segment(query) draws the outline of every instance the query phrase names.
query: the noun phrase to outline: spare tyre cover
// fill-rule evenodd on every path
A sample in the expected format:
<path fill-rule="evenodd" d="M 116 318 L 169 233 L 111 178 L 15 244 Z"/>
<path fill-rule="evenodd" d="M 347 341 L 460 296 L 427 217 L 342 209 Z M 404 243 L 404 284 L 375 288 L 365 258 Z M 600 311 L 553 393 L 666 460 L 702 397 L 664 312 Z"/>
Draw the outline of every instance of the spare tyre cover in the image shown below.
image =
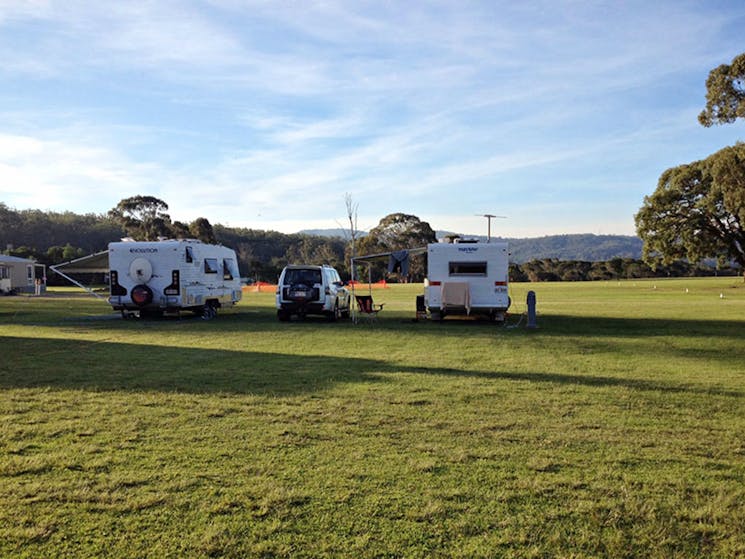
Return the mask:
<path fill-rule="evenodd" d="M 152 278 L 152 265 L 146 258 L 138 257 L 132 261 L 129 267 L 129 276 L 134 280 L 140 283 L 146 283 Z"/>

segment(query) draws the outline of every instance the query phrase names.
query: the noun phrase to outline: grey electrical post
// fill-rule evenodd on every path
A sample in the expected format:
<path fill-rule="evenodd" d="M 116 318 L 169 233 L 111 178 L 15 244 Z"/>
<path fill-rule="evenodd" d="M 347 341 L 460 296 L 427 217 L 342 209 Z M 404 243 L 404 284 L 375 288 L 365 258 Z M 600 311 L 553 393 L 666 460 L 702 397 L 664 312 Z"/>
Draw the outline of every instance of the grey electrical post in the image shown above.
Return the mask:
<path fill-rule="evenodd" d="M 528 321 L 526 327 L 532 329 L 537 328 L 536 319 L 536 293 L 532 290 L 528 292 L 527 297 Z"/>

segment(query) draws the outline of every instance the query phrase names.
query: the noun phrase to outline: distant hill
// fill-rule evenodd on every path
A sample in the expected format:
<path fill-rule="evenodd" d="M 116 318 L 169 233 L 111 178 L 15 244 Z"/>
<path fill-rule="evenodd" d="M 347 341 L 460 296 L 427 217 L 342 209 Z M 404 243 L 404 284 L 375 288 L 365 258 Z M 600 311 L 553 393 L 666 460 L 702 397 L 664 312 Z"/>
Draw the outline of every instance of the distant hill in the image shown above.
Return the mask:
<path fill-rule="evenodd" d="M 605 261 L 614 258 L 641 258 L 642 242 L 638 237 L 618 235 L 570 234 L 568 235 L 556 235 L 533 238 L 506 238 L 510 245 L 510 260 L 515 263 L 522 263 L 537 259 L 554 258 L 562 260 Z M 348 233 L 343 229 L 311 229 L 300 231 L 301 234 L 334 237 L 348 238 Z M 448 231 L 436 231 L 437 237 L 441 239 L 451 235 L 459 235 Z M 486 236 L 470 235 L 460 235 L 464 238 L 486 241 Z M 359 232 L 363 237 L 367 232 Z"/>
<path fill-rule="evenodd" d="M 562 260 L 605 261 L 614 258 L 628 258 L 641 259 L 642 241 L 636 236 L 580 234 L 570 234 L 568 235 L 556 235 L 533 238 L 499 238 L 509 241 L 510 261 L 519 264 L 533 260 L 551 258 Z M 462 235 L 466 238 L 486 241 L 486 236 L 468 235 Z M 454 233 L 443 231 L 437 231 L 438 238 L 443 238 Z"/>
<path fill-rule="evenodd" d="M 562 260 L 600 261 L 605 261 L 615 258 L 627 258 L 640 259 L 642 251 L 642 240 L 633 236 L 610 235 L 574 234 L 572 235 L 558 235 L 535 238 L 509 239 L 510 261 L 517 263 L 523 263 L 534 259 L 554 258 Z"/>

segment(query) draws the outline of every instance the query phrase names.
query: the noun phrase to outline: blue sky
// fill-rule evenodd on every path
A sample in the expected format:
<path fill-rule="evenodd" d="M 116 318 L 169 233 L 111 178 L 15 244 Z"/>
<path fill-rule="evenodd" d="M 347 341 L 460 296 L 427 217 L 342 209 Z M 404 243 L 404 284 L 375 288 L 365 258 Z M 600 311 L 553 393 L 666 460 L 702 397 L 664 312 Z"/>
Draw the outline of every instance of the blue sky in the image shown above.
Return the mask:
<path fill-rule="evenodd" d="M 0 200 L 12 208 L 104 213 L 123 198 L 139 194 L 154 195 L 168 202 L 172 218 L 187 222 L 201 216 L 226 225 L 291 232 L 306 228 L 333 228 L 345 223 L 345 192 L 358 204 L 358 227 L 368 230 L 389 212 L 413 213 L 437 229 L 485 234 L 487 221 L 475 214 L 492 213 L 508 217 L 492 223 L 492 234 L 515 237 L 570 233 L 634 234 L 633 216 L 666 168 L 696 160 L 745 138 L 744 123 L 703 129 L 695 119 L 703 107 L 707 72 L 745 50 L 745 4 L 741 1 L 515 2 L 321 1 L 208 0 L 201 2 L 101 2 L 0 0 Z"/>

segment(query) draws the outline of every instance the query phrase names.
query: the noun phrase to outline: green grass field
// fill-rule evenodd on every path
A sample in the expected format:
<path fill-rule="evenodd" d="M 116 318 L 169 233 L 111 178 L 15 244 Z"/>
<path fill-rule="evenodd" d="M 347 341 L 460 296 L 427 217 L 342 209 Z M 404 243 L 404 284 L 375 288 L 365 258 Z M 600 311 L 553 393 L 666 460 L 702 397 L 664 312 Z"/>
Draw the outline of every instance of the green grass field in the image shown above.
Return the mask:
<path fill-rule="evenodd" d="M 376 324 L 326 323 L 323 319 L 278 323 L 271 294 L 253 294 L 215 319 L 122 320 L 104 303 L 69 291 L 46 297 L 0 297 L 0 557 L 651 557 L 745 557 L 745 284 L 738 278 L 511 285 L 513 312 L 506 328 L 475 321 L 413 322 L 415 296 L 422 286 L 396 286 L 373 294 L 386 305 Z M 539 329 L 516 327 L 529 288 L 537 292 Z"/>

